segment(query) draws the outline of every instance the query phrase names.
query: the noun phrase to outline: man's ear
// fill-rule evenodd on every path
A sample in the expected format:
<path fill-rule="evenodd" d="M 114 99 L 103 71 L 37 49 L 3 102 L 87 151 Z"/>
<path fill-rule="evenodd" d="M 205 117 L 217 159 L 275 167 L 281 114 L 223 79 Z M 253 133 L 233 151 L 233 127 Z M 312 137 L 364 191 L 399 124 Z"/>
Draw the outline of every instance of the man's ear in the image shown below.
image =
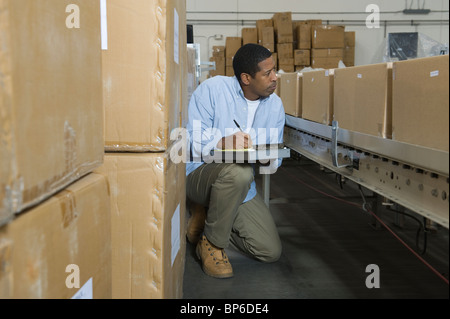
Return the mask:
<path fill-rule="evenodd" d="M 246 73 L 241 73 L 241 82 L 245 85 L 249 85 L 250 81 L 250 75 Z"/>

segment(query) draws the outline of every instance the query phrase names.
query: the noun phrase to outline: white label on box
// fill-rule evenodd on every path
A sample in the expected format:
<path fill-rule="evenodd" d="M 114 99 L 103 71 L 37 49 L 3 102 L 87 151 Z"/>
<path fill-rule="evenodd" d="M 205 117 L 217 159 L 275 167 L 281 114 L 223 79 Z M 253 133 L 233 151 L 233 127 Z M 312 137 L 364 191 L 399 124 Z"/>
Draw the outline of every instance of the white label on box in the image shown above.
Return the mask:
<path fill-rule="evenodd" d="M 108 50 L 108 43 L 107 24 L 107 13 L 106 0 L 100 0 L 101 21 L 101 46 L 102 50 Z"/>
<path fill-rule="evenodd" d="M 435 77 L 439 75 L 439 70 L 434 71 L 430 72 L 430 77 Z"/>
<path fill-rule="evenodd" d="M 175 8 L 174 11 L 174 59 L 177 64 L 179 64 L 179 17 L 177 12 Z"/>
<path fill-rule="evenodd" d="M 362 78 L 362 74 L 357 74 L 357 78 L 361 79 Z"/>
<path fill-rule="evenodd" d="M 178 253 L 180 249 L 180 226 L 181 222 L 180 217 L 180 205 L 178 205 L 175 211 L 171 220 L 171 261 L 172 267 Z"/>
<path fill-rule="evenodd" d="M 93 299 L 93 278 L 91 277 L 79 290 L 71 299 Z"/>

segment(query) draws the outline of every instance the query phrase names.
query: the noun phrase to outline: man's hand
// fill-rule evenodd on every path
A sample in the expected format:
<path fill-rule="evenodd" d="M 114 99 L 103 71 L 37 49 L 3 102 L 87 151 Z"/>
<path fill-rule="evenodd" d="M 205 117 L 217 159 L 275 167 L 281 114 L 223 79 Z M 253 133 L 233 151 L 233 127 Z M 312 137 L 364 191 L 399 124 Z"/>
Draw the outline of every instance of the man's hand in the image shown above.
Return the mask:
<path fill-rule="evenodd" d="M 234 134 L 226 137 L 224 137 L 218 142 L 217 147 L 219 149 L 247 149 L 252 148 L 252 141 L 250 135 L 246 133 L 242 132 L 238 132 Z"/>

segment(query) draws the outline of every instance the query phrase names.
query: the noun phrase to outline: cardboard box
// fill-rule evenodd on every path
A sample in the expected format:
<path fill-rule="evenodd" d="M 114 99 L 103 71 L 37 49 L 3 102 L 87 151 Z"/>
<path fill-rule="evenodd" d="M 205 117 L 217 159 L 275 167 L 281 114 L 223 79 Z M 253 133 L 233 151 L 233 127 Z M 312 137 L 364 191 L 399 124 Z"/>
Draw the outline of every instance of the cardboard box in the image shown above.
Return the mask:
<path fill-rule="evenodd" d="M 339 61 L 343 61 L 343 49 L 311 49 L 311 66 L 314 68 L 318 68 L 329 69 L 338 67 Z"/>
<path fill-rule="evenodd" d="M 321 19 L 310 19 L 306 20 L 306 23 L 310 25 L 321 25 L 323 24 L 323 20 Z"/>
<path fill-rule="evenodd" d="M 105 116 L 105 151 L 164 151 L 171 145 L 170 132 L 180 125 L 182 75 L 186 66 L 185 61 L 187 47 L 186 22 L 186 1 L 178 0 L 163 2 L 163 6 L 159 1 L 120 0 L 108 0 L 107 5 L 107 50 L 103 50 L 103 89 Z"/>
<path fill-rule="evenodd" d="M 82 27 L 78 29 L 71 29 L 66 26 L 65 20 L 67 3 L 59 1 L 44 1 L 10 0 L 2 2 L 0 12 L 0 32 L 1 36 L 0 55 L 0 157 L 0 225 L 11 219 L 13 215 L 41 202 L 100 165 L 103 160 L 103 125 L 100 22 L 100 6 L 98 1 L 81 0 L 77 2 L 82 14 Z"/>
<path fill-rule="evenodd" d="M 0 299 L 61 299 L 78 298 L 111 299 L 111 233 L 109 192 L 107 180 L 99 174 L 90 174 L 30 210 L 19 215 L 11 222 L 0 229 Z"/>
<path fill-rule="evenodd" d="M 280 92 L 280 97 L 282 100 L 285 111 L 285 113 L 296 117 L 302 117 L 302 85 L 303 79 L 301 73 L 293 72 L 287 73 L 279 73 L 280 83 L 279 82 Z"/>
<path fill-rule="evenodd" d="M 313 25 L 311 30 L 312 32 L 312 48 L 343 48 L 344 46 L 345 30 L 345 26 L 329 25 Z"/>
<path fill-rule="evenodd" d="M 392 132 L 392 67 L 390 63 L 377 64 L 347 68 L 335 69 L 334 92 L 334 120 L 338 121 L 339 127 L 352 131 L 377 136 L 384 138 L 391 138 Z"/>
<path fill-rule="evenodd" d="M 278 67 L 278 69 L 281 70 L 285 71 L 283 72 L 288 72 L 290 73 L 295 72 L 295 68 L 294 64 L 280 64 L 279 62 Z"/>
<path fill-rule="evenodd" d="M 393 90 L 392 123 L 393 128 L 392 137 L 394 140 L 449 152 L 449 55 L 443 55 L 434 57 L 422 58 L 398 62 L 394 62 L 393 67 Z"/>
<path fill-rule="evenodd" d="M 253 43 L 257 44 L 258 42 L 258 36 L 257 29 L 255 28 L 243 28 L 242 31 L 242 45 L 244 45 L 248 43 Z"/>
<path fill-rule="evenodd" d="M 218 75 L 225 75 L 225 58 L 223 57 L 211 57 L 210 60 L 211 61 L 216 63 L 216 70 L 210 70 L 209 73 L 211 77 Z"/>
<path fill-rule="evenodd" d="M 278 43 L 277 46 L 277 50 L 278 58 L 282 59 L 287 58 L 294 58 L 294 50 L 293 43 Z"/>
<path fill-rule="evenodd" d="M 310 50 L 295 50 L 294 53 L 294 64 L 296 65 L 309 66 L 311 61 Z"/>
<path fill-rule="evenodd" d="M 261 44 L 263 43 L 263 36 L 264 28 L 267 27 L 272 27 L 273 29 L 273 20 L 271 19 L 261 19 L 256 21 L 256 25 L 258 36 L 258 43 Z M 272 42 L 274 42 L 273 40 Z"/>
<path fill-rule="evenodd" d="M 322 70 L 306 72 L 303 73 L 302 107 L 302 118 L 323 124 L 330 125 L 333 119 L 334 77 L 334 69 L 329 70 Z"/>
<path fill-rule="evenodd" d="M 212 53 L 213 57 L 225 57 L 225 46 L 213 46 Z"/>
<path fill-rule="evenodd" d="M 274 35 L 274 31 L 273 27 L 263 27 L 262 29 L 261 36 L 261 40 L 262 41 L 258 42 L 264 46 L 266 44 L 274 44 L 275 42 Z"/>
<path fill-rule="evenodd" d="M 350 67 L 355 65 L 355 47 L 345 47 L 343 50 L 343 63 L 346 65 L 344 66 Z"/>
<path fill-rule="evenodd" d="M 233 58 L 238 49 L 242 46 L 242 38 L 240 37 L 227 37 L 226 40 L 226 50 L 225 50 L 227 59 L 228 58 Z"/>
<path fill-rule="evenodd" d="M 185 166 L 183 162 L 176 164 L 171 160 L 170 153 L 176 146 L 178 142 L 164 153 L 111 153 L 105 154 L 105 164 L 96 171 L 108 177 L 111 193 L 111 214 L 112 236 L 111 240 L 112 252 L 112 298 L 123 299 L 169 299 L 182 298 L 186 242 L 185 215 Z"/>
<path fill-rule="evenodd" d="M 354 31 L 345 31 L 344 36 L 344 47 L 355 47 L 356 43 L 356 32 Z"/>
<path fill-rule="evenodd" d="M 275 67 L 277 70 L 278 62 L 278 55 L 275 51 L 273 54 L 272 52 L 272 57 L 274 61 Z"/>
<path fill-rule="evenodd" d="M 297 44 L 296 48 L 299 49 L 308 49 L 308 51 L 311 47 L 311 25 L 309 24 L 301 24 L 297 26 L 297 33 L 296 31 L 297 36 L 296 41 L 297 39 Z"/>
<path fill-rule="evenodd" d="M 231 77 L 235 75 L 234 72 L 234 68 L 231 66 L 226 66 L 225 70 L 225 74 L 226 76 L 230 76 Z"/>
<path fill-rule="evenodd" d="M 292 12 L 280 12 L 274 14 L 272 19 L 277 43 L 293 43 L 292 17 Z"/>
<path fill-rule="evenodd" d="M 275 48 L 275 44 L 273 43 L 265 43 L 261 45 L 263 46 L 269 50 L 269 51 L 274 53 L 276 52 Z"/>

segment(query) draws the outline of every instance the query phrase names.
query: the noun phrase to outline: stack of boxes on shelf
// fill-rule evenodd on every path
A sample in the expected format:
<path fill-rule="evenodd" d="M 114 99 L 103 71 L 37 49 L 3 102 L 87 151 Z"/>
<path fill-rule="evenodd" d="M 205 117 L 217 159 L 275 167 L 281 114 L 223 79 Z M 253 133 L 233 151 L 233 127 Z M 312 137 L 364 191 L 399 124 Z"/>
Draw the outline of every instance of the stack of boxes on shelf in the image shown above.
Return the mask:
<path fill-rule="evenodd" d="M 449 124 L 449 80 L 448 76 L 449 56 L 445 55 L 410 60 L 351 67 L 282 74 L 280 81 L 280 95 L 288 115 L 299 117 L 326 125 L 331 125 L 334 119 L 338 122 L 339 127 L 347 130 L 448 152 L 449 148 L 448 128 Z"/>
<path fill-rule="evenodd" d="M 311 30 L 312 34 L 311 51 L 311 68 L 321 68 L 326 69 L 338 67 L 339 61 L 343 61 L 345 26 L 325 25 L 314 25 Z"/>
<path fill-rule="evenodd" d="M 278 61 L 278 68 L 283 70 L 286 72 L 292 72 L 295 70 L 294 65 L 294 48 L 292 20 L 292 16 L 290 12 L 285 12 L 283 13 L 275 13 L 272 19 L 273 21 L 276 43 L 276 49 Z"/>
<path fill-rule="evenodd" d="M 83 13 L 80 28 L 73 28 L 78 22 L 76 13 L 66 13 L 67 3 L 63 1 L 23 0 L 11 0 L 1 2 L 0 15 L 0 32 L 2 39 L 0 50 L 0 154 L 0 298 L 67 298 L 78 297 L 77 292 L 91 298 L 111 298 L 111 234 L 109 193 L 107 181 L 102 175 L 92 173 L 103 161 L 103 132 L 100 9 L 99 1 L 77 0 L 78 9 Z"/>
<path fill-rule="evenodd" d="M 257 43 L 267 48 L 272 52 L 277 69 L 286 72 L 300 71 L 306 67 L 329 69 L 338 67 L 339 61 L 343 61 L 346 66 L 354 66 L 355 46 L 355 32 L 345 32 L 345 26 L 331 25 L 323 25 L 322 20 L 292 21 L 292 12 L 280 12 L 274 14 L 271 19 L 261 19 L 256 21 L 256 28 L 242 28 L 242 37 L 226 37 L 225 54 L 226 58 L 225 71 L 222 70 L 222 62 L 215 47 L 213 47 L 213 56 L 209 61 L 216 61 L 216 71 L 211 71 L 209 76 L 222 75 L 233 76 L 232 59 L 237 49 L 242 45 L 249 43 Z"/>
<path fill-rule="evenodd" d="M 212 56 L 210 59 L 211 62 L 215 62 L 215 70 L 211 70 L 208 75 L 211 77 L 218 75 L 225 75 L 226 70 L 225 65 L 226 61 L 225 52 L 225 46 L 213 46 L 212 52 Z"/>
<path fill-rule="evenodd" d="M 224 60 L 226 61 L 225 66 L 225 75 L 228 76 L 234 76 L 233 61 L 234 56 L 238 50 L 242 45 L 242 37 L 227 37 L 226 39 L 225 54 L 226 59 Z"/>
<path fill-rule="evenodd" d="M 185 252 L 185 162 L 174 159 L 170 152 L 178 146 L 177 136 L 171 136 L 172 131 L 182 126 L 187 100 L 186 6 L 183 0 L 166 1 L 162 7 L 160 1 L 135 1 L 109 0 L 107 4 L 107 47 L 102 51 L 103 75 L 103 104 L 105 116 L 105 144 L 104 165 L 95 171 L 107 177 L 110 183 L 111 205 L 112 298 L 180 298 L 182 294 Z"/>
<path fill-rule="evenodd" d="M 188 93 L 196 88 L 186 80 L 195 76 L 195 67 L 187 68 L 186 5 L 184 0 L 166 1 L 126 1 L 117 0 L 101 1 L 79 0 L 71 14 L 67 2 L 56 0 L 8 0 L 0 5 L 0 32 L 3 36 L 0 53 L 0 161 L 0 298 L 178 298 L 182 296 L 185 250 L 185 161 L 177 151 L 183 141 L 170 133 L 185 124 Z M 81 13 L 80 28 L 74 27 L 77 23 L 77 12 Z"/>
<path fill-rule="evenodd" d="M 356 66 L 355 65 L 355 55 L 356 33 L 353 31 L 346 31 L 344 37 L 344 43 L 343 62 L 346 67 Z"/>

